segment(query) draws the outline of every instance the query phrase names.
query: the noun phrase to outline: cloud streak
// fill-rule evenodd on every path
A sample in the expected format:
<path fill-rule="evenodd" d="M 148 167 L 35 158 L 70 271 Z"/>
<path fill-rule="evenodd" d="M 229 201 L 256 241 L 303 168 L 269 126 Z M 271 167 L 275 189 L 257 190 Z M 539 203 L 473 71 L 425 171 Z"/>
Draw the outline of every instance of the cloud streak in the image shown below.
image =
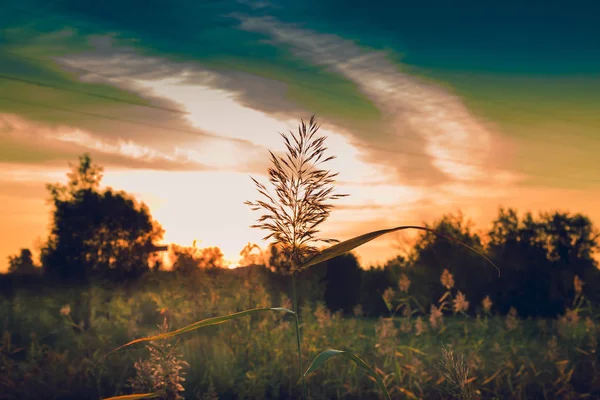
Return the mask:
<path fill-rule="evenodd" d="M 383 112 L 385 129 L 375 132 L 344 128 L 334 123 L 326 123 L 322 132 L 329 136 L 328 145 L 339 156 L 330 167 L 342 173 L 340 190 L 354 195 L 339 206 L 323 230 L 347 236 L 350 232 L 360 234 L 367 227 L 397 226 L 399 219 L 416 224 L 429 218 L 430 213 L 442 207 L 453 209 L 456 199 L 480 197 L 485 190 L 490 196 L 499 190 L 490 191 L 488 166 L 494 140 L 493 133 L 468 111 L 459 98 L 431 83 L 427 83 L 403 73 L 381 53 L 365 51 L 352 43 L 331 35 L 323 35 L 291 27 L 268 18 L 242 19 L 241 28 L 270 35 L 276 44 L 290 46 L 297 56 L 327 68 L 353 82 Z M 243 165 L 261 174 L 265 173 L 267 166 L 263 161 L 267 148 L 281 150 L 277 131 L 293 128 L 291 116 L 299 108 L 283 100 L 286 85 L 243 73 L 218 71 L 193 63 L 175 63 L 165 59 L 143 56 L 130 49 L 113 48 L 111 42 L 99 42 L 103 45 L 94 52 L 64 58 L 60 61 L 77 68 L 98 71 L 103 74 L 86 78 L 134 91 L 149 98 L 162 99 L 163 103 L 187 112 L 184 118 L 193 128 L 232 140 L 248 141 L 257 146 L 255 151 L 234 151 L 228 146 L 184 150 L 189 157 L 209 161 L 214 156 L 241 171 Z M 513 175 L 503 171 L 501 186 L 512 182 Z M 379 252 L 389 244 L 389 240 L 383 240 L 372 248 Z M 369 185 L 370 191 L 360 190 L 363 185 Z M 494 183 L 501 182 L 493 175 Z"/>
<path fill-rule="evenodd" d="M 264 161 L 267 155 L 267 148 L 277 151 L 284 149 L 277 132 L 296 128 L 298 114 L 308 116 L 308 112 L 285 100 L 286 84 L 234 71 L 222 72 L 193 63 L 176 63 L 166 59 L 141 55 L 131 49 L 114 47 L 112 41 L 96 39 L 96 49 L 90 52 L 60 58 L 59 62 L 78 71 L 98 71 L 98 74 L 84 74 L 82 79 L 115 86 L 121 89 L 132 91 L 150 99 L 162 99 L 162 104 L 181 109 L 186 114 L 181 117 L 191 128 L 215 137 L 215 141 L 203 140 L 187 145 L 177 144 L 180 152 L 211 165 L 218 162 L 228 167 L 264 174 L 268 165 Z M 330 129 L 322 132 L 328 136 L 330 146 L 335 148 L 341 162 L 339 166 L 358 180 L 366 171 L 371 175 L 376 175 L 378 169 L 361 162 L 357 149 L 347 143 L 344 136 Z M 178 143 L 179 137 L 170 138 L 172 143 Z M 221 138 L 221 143 L 217 143 L 217 138 Z"/>
<path fill-rule="evenodd" d="M 54 127 L 33 123 L 15 115 L 5 114 L 0 114 L 0 141 L 10 141 L 21 145 L 29 151 L 42 150 L 47 152 L 47 159 L 55 162 L 59 160 L 51 154 L 60 155 L 72 154 L 74 156 L 85 151 L 93 153 L 100 162 L 107 162 L 109 165 L 136 168 L 176 170 L 202 170 L 208 167 L 187 155 L 183 151 L 176 149 L 173 153 L 162 152 L 150 147 L 137 144 L 133 140 L 115 139 L 108 139 L 76 127 L 65 125 Z"/>
<path fill-rule="evenodd" d="M 182 114 L 186 113 L 182 106 L 164 96 L 158 96 L 143 83 L 164 80 L 175 77 L 181 79 L 181 83 L 221 90 L 236 98 L 240 104 L 270 114 L 288 114 L 303 111 L 295 104 L 285 99 L 287 84 L 234 70 L 220 70 L 202 65 L 195 61 L 175 62 L 166 58 L 140 54 L 137 50 L 131 47 L 118 46 L 110 36 L 98 36 L 88 39 L 93 50 L 55 58 L 56 61 L 66 69 L 78 74 L 83 82 L 107 84 L 137 93 L 163 107 L 180 109 Z"/>
<path fill-rule="evenodd" d="M 321 34 L 284 24 L 270 17 L 248 17 L 236 14 L 240 21 L 240 29 L 266 34 L 279 44 L 289 46 L 297 56 L 342 75 L 356 84 L 359 88 L 384 114 L 384 121 L 388 127 L 383 132 L 365 133 L 359 136 L 354 131 L 355 141 L 370 153 L 369 161 L 393 165 L 404 181 L 422 184 L 435 184 L 450 180 L 464 181 L 492 180 L 499 169 L 487 167 L 493 155 L 492 151 L 499 143 L 498 137 L 482 122 L 469 112 L 460 99 L 444 89 L 402 72 L 401 67 L 390 62 L 384 53 L 364 50 L 352 42 L 333 35 Z"/>

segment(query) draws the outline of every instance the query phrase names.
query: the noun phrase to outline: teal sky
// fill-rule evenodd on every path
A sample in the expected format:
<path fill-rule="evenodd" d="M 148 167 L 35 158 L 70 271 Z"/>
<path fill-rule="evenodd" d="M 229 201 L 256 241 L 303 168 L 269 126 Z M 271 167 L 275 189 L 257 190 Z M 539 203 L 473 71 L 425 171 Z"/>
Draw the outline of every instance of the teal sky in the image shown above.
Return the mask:
<path fill-rule="evenodd" d="M 234 132 L 208 120 L 213 117 L 242 120 L 222 105 L 234 100 L 236 109 L 267 116 L 283 126 L 315 112 L 328 130 L 336 133 L 364 165 L 356 170 L 367 175 L 368 166 L 383 171 L 371 182 L 407 188 L 425 198 L 428 190 L 453 199 L 444 206 L 472 208 L 479 217 L 502 202 L 531 208 L 562 207 L 568 195 L 580 196 L 582 212 L 597 212 L 585 199 L 593 198 L 600 187 L 600 38 L 599 5 L 525 4 L 511 1 L 493 6 L 474 1 L 403 4 L 398 2 L 318 1 L 124 1 L 6 0 L 0 6 L 0 187 L 5 211 L 0 216 L 3 224 L 17 224 L 24 211 L 18 205 L 31 200 L 28 232 L 9 242 L 10 246 L 28 246 L 33 237 L 44 236 L 43 188 L 34 181 L 15 180 L 15 171 L 63 171 L 67 163 L 86 150 L 108 168 L 148 171 L 215 171 L 265 173 L 264 153 L 277 132 Z M 203 149 L 211 146 L 239 156 L 235 164 L 213 159 Z M 386 188 L 374 195 L 357 195 L 354 207 L 385 202 Z M 361 217 L 339 217 L 331 232 L 344 232 Z M 540 196 L 528 203 L 517 196 L 525 190 Z M 411 211 L 420 218 L 431 218 L 427 207 Z M 554 203 L 546 202 L 549 193 L 561 193 Z M 0 258 L 18 249 L 0 248 Z M 391 218 L 377 214 L 376 221 L 389 222 Z M 342 180 L 358 181 L 349 172 Z M 491 195 L 488 187 L 497 188 L 499 195 Z"/>

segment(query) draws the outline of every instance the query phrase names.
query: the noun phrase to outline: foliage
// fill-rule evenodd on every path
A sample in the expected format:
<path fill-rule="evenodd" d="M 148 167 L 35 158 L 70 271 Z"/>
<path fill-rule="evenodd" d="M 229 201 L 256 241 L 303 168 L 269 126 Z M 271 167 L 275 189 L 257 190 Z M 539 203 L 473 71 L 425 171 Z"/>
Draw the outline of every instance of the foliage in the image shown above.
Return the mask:
<path fill-rule="evenodd" d="M 451 398 L 446 393 L 447 383 L 438 367 L 442 358 L 442 344 L 464 358 L 476 397 L 483 399 L 571 398 L 600 396 L 600 359 L 596 348 L 600 335 L 600 315 L 587 308 L 584 301 L 581 307 L 571 304 L 572 311 L 552 320 L 515 318 L 515 326 L 492 305 L 490 313 L 471 316 L 455 315 L 446 307 L 440 329 L 432 329 L 429 312 L 410 318 L 404 317 L 401 309 L 394 318 L 344 317 L 314 304 L 302 308 L 302 351 L 305 358 L 311 360 L 323 349 L 341 347 L 358 355 L 380 375 L 393 399 L 416 398 Z M 200 279 L 191 286 L 187 277 L 161 271 L 155 279 L 146 279 L 133 289 L 119 285 L 94 291 L 93 304 L 107 312 L 94 314 L 93 330 L 81 331 L 72 327 L 59 310 L 69 303 L 73 311 L 74 291 L 66 292 L 62 286 L 50 285 L 40 291 L 18 290 L 13 302 L 0 302 L 0 320 L 5 321 L 7 344 L 1 352 L 0 391 L 7 399 L 72 398 L 98 398 L 130 393 L 125 383 L 137 374 L 133 363 L 146 355 L 144 347 L 113 353 L 94 368 L 94 361 L 119 344 L 152 334 L 166 314 L 174 326 L 182 326 L 217 315 L 226 315 L 248 307 L 249 293 L 242 290 L 247 277 L 232 270 L 230 275 L 219 276 L 218 281 Z M 189 366 L 184 384 L 186 399 L 208 394 L 211 384 L 221 398 L 283 399 L 301 397 L 293 375 L 295 343 L 290 338 L 293 321 L 278 314 L 265 312 L 256 315 L 251 326 L 248 317 L 180 336 L 179 350 Z M 335 357 L 307 376 L 307 390 L 312 398 L 376 398 L 380 391 L 360 368 Z M 267 293 L 264 289 L 266 282 L 256 276 L 251 307 L 264 307 L 272 303 L 284 304 L 290 300 L 282 293 Z M 155 318 L 140 318 L 138 309 L 149 298 L 154 298 Z M 419 289 L 411 282 L 407 295 Z M 393 305 L 400 301 L 400 288 L 395 288 L 398 296 Z M 477 306 L 466 291 L 472 309 Z M 436 284 L 443 287 L 439 276 Z M 103 292 L 110 295 L 107 303 Z"/>
<path fill-rule="evenodd" d="M 40 270 L 33 260 L 32 252 L 28 249 L 21 249 L 19 255 L 10 256 L 8 260 L 9 264 L 8 272 L 13 274 L 28 275 L 37 274 Z"/>
<path fill-rule="evenodd" d="M 197 248 L 195 244 L 191 247 L 187 247 L 175 245 L 171 245 L 171 250 L 174 261 L 172 267 L 173 271 L 186 275 L 190 275 L 196 273 L 201 269 L 207 270 L 211 270 L 225 267 L 224 255 L 218 247 Z"/>
<path fill-rule="evenodd" d="M 474 398 L 474 393 L 469 374 L 469 368 L 466 364 L 462 355 L 457 355 L 450 349 L 443 347 L 442 350 L 442 355 L 439 368 L 440 372 L 447 384 L 446 387 L 446 391 L 454 398 L 462 400 L 470 400 Z"/>
<path fill-rule="evenodd" d="M 325 283 L 324 300 L 329 309 L 335 311 L 340 310 L 346 314 L 350 314 L 356 305 L 358 305 L 360 300 L 360 290 L 362 274 L 360 266 L 355 255 L 351 253 L 347 253 L 339 256 L 327 261 L 325 266 L 323 267 L 326 271 L 324 279 Z"/>
<path fill-rule="evenodd" d="M 263 265 L 265 261 L 265 255 L 261 248 L 257 244 L 249 243 L 240 251 L 240 258 L 239 267 L 248 266 Z"/>
<path fill-rule="evenodd" d="M 273 243 L 269 245 L 268 252 L 268 259 L 267 264 L 272 271 L 282 275 L 289 274 L 292 269 L 293 269 L 292 264 L 291 257 L 284 251 L 283 246 L 277 243 Z"/>
<path fill-rule="evenodd" d="M 79 158 L 81 163 L 68 174 L 69 182 L 65 185 L 58 184 L 48 185 L 51 195 L 53 223 L 48 241 L 42 252 L 42 260 L 46 274 L 54 278 L 84 282 L 97 278 L 125 279 L 138 277 L 148 269 L 148 262 L 154 242 L 162 238 L 163 230 L 152 218 L 146 205 L 138 203 L 124 192 L 116 192 L 109 188 L 101 191 L 99 187 L 102 176 L 102 168 L 92 163 L 91 158 L 87 154 Z"/>
<path fill-rule="evenodd" d="M 155 393 L 158 398 L 165 400 L 182 400 L 185 398 L 180 394 L 184 391 L 183 382 L 185 381 L 183 369 L 190 364 L 180 359 L 182 354 L 179 354 L 177 345 L 166 341 L 159 341 L 155 342 L 150 342 L 146 347 L 150 353 L 147 359 L 139 359 L 134 365 L 136 372 L 136 376 L 130 381 L 133 391 L 139 393 Z M 162 326 L 159 326 L 161 333 L 166 333 L 170 329 L 166 318 L 164 318 Z"/>
<path fill-rule="evenodd" d="M 536 218 L 530 212 L 520 219 L 514 209 L 500 209 L 490 231 L 484 235 L 473 233 L 471 225 L 460 215 L 446 215 L 430 227 L 437 232 L 447 232 L 463 241 L 479 251 L 487 253 L 492 260 L 503 269 L 499 278 L 485 264 L 485 260 L 475 257 L 462 247 L 435 235 L 424 233 L 417 241 L 410 255 L 411 261 L 404 266 L 405 272 L 417 288 L 414 295 L 423 307 L 428 308 L 444 294 L 444 290 L 438 285 L 437 278 L 444 270 L 448 270 L 456 278 L 455 289 L 468 294 L 473 302 L 479 304 L 488 295 L 502 314 L 506 314 L 512 306 L 523 316 L 554 317 L 565 310 L 574 297 L 572 282 L 576 275 L 591 284 L 584 288 L 586 297 L 596 304 L 600 301 L 597 288 L 600 284 L 600 271 L 593 255 L 598 249 L 598 235 L 588 219 L 578 214 L 556 213 L 542 213 Z M 393 286 L 395 280 L 390 278 L 388 285 Z"/>
<path fill-rule="evenodd" d="M 574 296 L 571 284 L 576 274 L 591 284 L 586 290 L 586 295 L 595 302 L 600 301 L 597 288 L 600 283 L 600 272 L 592 255 L 598 248 L 598 233 L 595 232 L 589 219 L 579 214 L 555 213 L 541 213 L 537 219 L 529 212 L 520 220 L 516 211 L 501 209 L 490 233 L 490 246 L 489 250 L 493 257 L 506 266 L 506 274 L 502 277 L 499 288 L 491 297 L 500 304 L 503 310 L 507 310 L 512 299 L 519 298 L 519 304 L 514 304 L 520 315 L 552 317 L 562 312 Z M 525 287 L 524 282 L 530 282 L 529 286 Z"/>
<path fill-rule="evenodd" d="M 362 368 L 377 382 L 379 386 L 383 388 L 387 399 L 391 399 L 388 393 L 385 389 L 385 385 L 383 381 L 377 373 L 363 360 L 359 357 L 347 351 L 334 350 L 326 350 L 319 354 L 315 358 L 307 370 L 304 374 L 304 377 L 320 367 L 330 358 L 337 356 L 342 356 L 352 361 Z"/>

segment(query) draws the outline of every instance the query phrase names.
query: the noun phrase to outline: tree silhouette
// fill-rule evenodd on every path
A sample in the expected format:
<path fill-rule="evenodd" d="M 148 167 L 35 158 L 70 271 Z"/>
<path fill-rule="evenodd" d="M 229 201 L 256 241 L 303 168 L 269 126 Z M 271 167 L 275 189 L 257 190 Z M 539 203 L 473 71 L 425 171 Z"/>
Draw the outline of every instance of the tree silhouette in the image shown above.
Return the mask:
<path fill-rule="evenodd" d="M 264 255 L 262 249 L 256 244 L 248 243 L 240 252 L 240 256 L 241 258 L 239 262 L 240 266 L 245 266 L 262 265 L 264 262 Z"/>
<path fill-rule="evenodd" d="M 8 272 L 13 274 L 28 275 L 36 274 L 41 270 L 34 263 L 31 251 L 28 249 L 21 249 L 19 255 L 10 256 L 8 259 L 9 263 L 9 267 Z"/>
<path fill-rule="evenodd" d="M 360 299 L 361 277 L 362 277 L 360 265 L 355 255 L 351 253 L 347 253 L 332 259 L 326 262 L 325 287 L 324 296 L 325 302 L 328 308 L 335 311 L 340 310 L 349 315 L 355 306 L 359 303 Z"/>
<path fill-rule="evenodd" d="M 292 266 L 292 262 L 290 257 L 284 250 L 280 244 L 274 243 L 269 246 L 268 251 L 268 266 L 272 272 L 283 275 L 291 272 Z"/>
<path fill-rule="evenodd" d="M 201 261 L 200 268 L 211 270 L 212 269 L 225 268 L 225 261 L 224 256 L 220 248 L 215 246 L 216 247 L 207 247 L 200 250 L 200 259 Z"/>
<path fill-rule="evenodd" d="M 387 311 L 386 305 L 382 297 L 383 293 L 388 287 L 395 286 L 395 282 L 391 276 L 391 269 L 389 266 L 383 267 L 377 266 L 362 271 L 360 295 L 360 304 L 362 307 L 365 315 L 370 317 L 382 315 Z"/>
<path fill-rule="evenodd" d="M 225 266 L 225 262 L 223 254 L 220 248 L 216 247 L 197 248 L 194 241 L 194 246 L 188 247 L 184 246 L 172 245 L 172 253 L 175 259 L 172 269 L 175 272 L 186 275 L 190 275 L 202 269 L 207 270 L 213 270 L 222 268 Z"/>
<path fill-rule="evenodd" d="M 92 279 L 103 278 L 119 280 L 136 278 L 149 269 L 148 261 L 153 249 L 153 243 L 161 239 L 164 231 L 160 225 L 153 220 L 146 205 L 136 201 L 124 192 L 116 192 L 110 188 L 100 191 L 103 168 L 93 163 L 88 153 L 80 157 L 78 166 L 72 166 L 72 171 L 67 175 L 69 179 L 67 185 L 55 184 L 47 185 L 51 195 L 53 225 L 46 245 L 42 251 L 42 262 L 49 276 L 63 280 L 79 282 L 87 282 Z"/>
<path fill-rule="evenodd" d="M 592 255 L 600 248 L 597 240 L 600 236 L 593 226 L 589 218 L 580 214 L 574 214 L 559 212 L 554 213 L 541 213 L 540 218 L 540 242 L 543 243 L 553 276 L 550 299 L 561 306 L 565 306 L 567 301 L 571 300 L 575 295 L 572 283 L 575 275 L 587 282 L 585 293 L 588 298 L 598 299 L 598 288 L 600 272 Z"/>
<path fill-rule="evenodd" d="M 500 209 L 499 214 L 489 234 L 490 241 L 488 246 L 490 255 L 494 261 L 501 265 L 502 273 L 497 286 L 491 288 L 491 298 L 502 313 L 507 312 L 510 307 L 515 306 L 521 316 L 537 315 L 552 316 L 555 307 L 549 304 L 549 292 L 552 279 L 552 272 L 549 268 L 544 245 L 541 241 L 540 225 L 535 221 L 531 213 L 527 213 L 520 221 L 516 211 L 511 209 Z"/>
<path fill-rule="evenodd" d="M 418 302 L 427 310 L 432 302 L 436 302 L 444 293 L 444 289 L 440 284 L 440 276 L 443 270 L 447 269 L 454 275 L 456 288 L 464 293 L 468 293 L 471 300 L 476 303 L 485 297 L 489 283 L 497 276 L 497 271 L 490 267 L 483 258 L 452 240 L 425 231 L 417 240 L 411 255 L 412 262 L 406 273 L 419 291 L 415 294 Z M 462 213 L 446 215 L 428 226 L 435 231 L 458 240 L 481 252 L 485 252 L 481 236 L 472 231 L 472 224 L 462 216 Z"/>
<path fill-rule="evenodd" d="M 592 255 L 598 248 L 597 235 L 590 220 L 580 214 L 556 213 L 542 213 L 537 219 L 529 212 L 520 220 L 515 209 L 501 209 L 490 233 L 489 251 L 494 260 L 503 266 L 503 273 L 495 294 L 497 304 L 506 312 L 510 306 L 515 306 L 520 315 L 553 317 L 562 312 L 566 305 L 574 298 L 573 280 L 575 275 L 589 283 L 586 288 L 588 298 L 598 301 L 598 287 L 600 274 Z"/>
<path fill-rule="evenodd" d="M 478 304 L 489 294 L 497 311 L 504 313 L 514 306 L 522 317 L 533 316 L 554 317 L 565 310 L 575 296 L 573 282 L 576 275 L 585 282 L 584 295 L 595 303 L 600 302 L 600 273 L 593 255 L 598 249 L 598 234 L 589 219 L 583 215 L 557 212 L 541 213 L 537 218 L 528 212 L 520 218 L 515 210 L 500 208 L 497 218 L 493 222 L 492 228 L 484 235 L 475 234 L 461 214 L 444 216 L 430 227 L 436 231 L 458 239 L 476 249 L 487 254 L 502 269 L 500 278 L 480 257 L 449 240 L 429 233 L 422 234 L 416 243 L 409 258 L 406 272 L 413 283 L 413 293 L 421 305 L 426 308 L 442 296 L 444 291 L 440 283 L 440 274 L 446 268 L 454 275 L 455 289 L 467 294 L 472 304 Z M 394 286 L 397 279 L 392 262 L 383 269 L 390 277 L 390 286 Z M 365 275 L 363 279 L 372 279 Z"/>
<path fill-rule="evenodd" d="M 185 275 L 190 275 L 200 268 L 199 249 L 194 246 L 190 247 L 174 245 L 172 245 L 171 250 L 174 260 L 172 267 L 172 271 Z"/>

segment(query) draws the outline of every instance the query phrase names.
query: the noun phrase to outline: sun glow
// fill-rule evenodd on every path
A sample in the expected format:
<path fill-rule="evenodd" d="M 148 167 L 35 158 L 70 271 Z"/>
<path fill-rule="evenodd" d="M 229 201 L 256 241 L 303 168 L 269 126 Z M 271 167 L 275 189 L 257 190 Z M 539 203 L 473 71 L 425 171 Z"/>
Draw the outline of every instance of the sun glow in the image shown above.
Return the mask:
<path fill-rule="evenodd" d="M 249 241 L 267 247 L 262 238 L 265 233 L 250 227 L 258 217 L 242 202 L 255 199 L 257 194 L 249 174 L 263 181 L 267 171 L 268 149 L 275 151 L 284 151 L 285 147 L 278 133 L 297 129 L 298 118 L 281 119 L 269 116 L 259 111 L 246 107 L 238 102 L 233 94 L 199 85 L 191 85 L 178 78 L 156 81 L 137 81 L 138 85 L 178 104 L 189 113 L 188 120 L 196 129 L 226 138 L 243 140 L 263 147 L 263 151 L 243 151 L 236 142 L 217 141 L 203 138 L 198 141 L 199 145 L 177 150 L 185 153 L 187 157 L 216 170 L 185 172 L 123 171 L 106 174 L 105 183 L 135 193 L 149 205 L 154 216 L 165 228 L 165 242 L 189 245 L 197 238 L 205 239 L 201 247 L 215 246 L 221 248 L 228 266 L 236 267 L 240 260 L 240 251 Z M 330 163 L 329 167 L 343 174 L 342 178 L 368 181 L 381 176 L 381 171 L 376 167 L 361 160 L 359 150 L 350 144 L 342 134 L 322 128 L 320 134 L 327 136 L 327 145 L 336 149 L 337 158 Z M 265 169 L 247 173 L 234 171 L 244 170 L 246 165 L 263 165 Z M 344 190 L 344 185 L 340 185 L 340 191 Z"/>
<path fill-rule="evenodd" d="M 247 174 L 230 172 L 177 172 L 155 171 L 124 171 L 112 172 L 107 171 L 104 181 L 107 186 L 126 189 L 148 204 L 153 216 L 165 229 L 164 242 L 190 247 L 196 239 L 198 247 L 219 247 L 223 253 L 227 264 L 237 263 L 240 258 L 239 253 L 248 241 L 261 242 L 262 233 L 250 228 L 255 217 L 242 202 L 255 196 L 254 188 Z"/>

